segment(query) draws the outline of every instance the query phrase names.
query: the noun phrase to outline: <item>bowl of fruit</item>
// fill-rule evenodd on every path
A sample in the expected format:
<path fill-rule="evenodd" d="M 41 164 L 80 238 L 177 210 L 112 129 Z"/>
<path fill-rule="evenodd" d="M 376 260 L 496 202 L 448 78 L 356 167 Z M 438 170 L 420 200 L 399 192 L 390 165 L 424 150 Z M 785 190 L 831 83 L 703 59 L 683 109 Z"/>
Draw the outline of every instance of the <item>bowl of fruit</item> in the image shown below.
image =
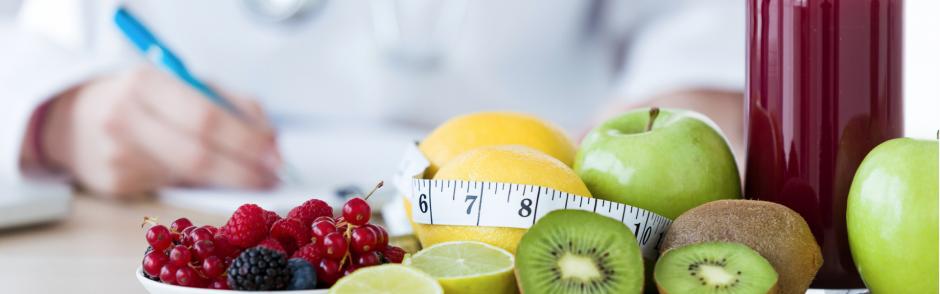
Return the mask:
<path fill-rule="evenodd" d="M 388 233 L 380 226 L 369 222 L 372 212 L 367 200 L 370 193 L 363 198 L 351 198 L 343 207 L 342 216 L 334 217 L 332 208 L 321 200 L 311 199 L 294 208 L 284 217 L 253 204 L 245 204 L 236 209 L 226 223 L 218 227 L 210 225 L 196 226 L 188 218 L 180 218 L 167 225 L 159 224 L 155 219 L 146 217 L 143 225 L 150 225 L 146 232 L 146 239 L 149 245 L 136 274 L 142 285 L 152 294 L 173 293 L 213 293 L 220 290 L 263 291 L 282 293 L 323 293 L 340 278 L 362 268 L 389 263 L 401 263 L 405 253 L 403 249 L 388 244 Z"/>

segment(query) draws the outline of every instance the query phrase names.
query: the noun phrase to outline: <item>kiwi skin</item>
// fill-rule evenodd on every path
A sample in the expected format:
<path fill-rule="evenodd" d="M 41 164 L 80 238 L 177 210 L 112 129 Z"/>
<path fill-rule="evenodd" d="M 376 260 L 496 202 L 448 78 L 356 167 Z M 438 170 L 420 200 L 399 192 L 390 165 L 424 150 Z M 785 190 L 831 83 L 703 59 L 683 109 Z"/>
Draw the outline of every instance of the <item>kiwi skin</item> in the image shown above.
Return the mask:
<path fill-rule="evenodd" d="M 660 252 L 665 252 L 671 249 L 694 243 L 718 241 L 742 243 L 755 250 L 767 259 L 779 274 L 778 286 L 780 294 L 802 294 L 808 289 L 823 261 L 820 249 L 805 220 L 796 212 L 782 205 L 770 202 L 753 200 L 718 200 L 701 205 L 682 214 L 673 223 L 667 232 L 660 247 Z"/>

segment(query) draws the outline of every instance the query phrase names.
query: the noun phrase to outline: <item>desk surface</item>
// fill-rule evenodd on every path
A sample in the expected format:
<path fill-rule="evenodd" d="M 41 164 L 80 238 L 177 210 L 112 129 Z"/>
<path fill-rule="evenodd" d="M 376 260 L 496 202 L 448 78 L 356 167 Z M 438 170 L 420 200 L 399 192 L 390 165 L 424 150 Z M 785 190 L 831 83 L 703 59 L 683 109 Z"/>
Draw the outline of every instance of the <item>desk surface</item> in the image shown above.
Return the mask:
<path fill-rule="evenodd" d="M 134 275 L 134 271 L 140 264 L 143 253 L 147 245 L 144 236 L 145 230 L 140 227 L 144 215 L 159 217 L 161 223 L 167 223 L 183 215 L 197 224 L 207 224 L 220 225 L 226 220 L 225 216 L 210 215 L 169 206 L 152 201 L 142 201 L 131 203 L 122 203 L 95 198 L 78 194 L 74 199 L 71 214 L 65 219 L 59 222 L 10 230 L 0 230 L 0 283 L 3 293 L 146 293 Z"/>

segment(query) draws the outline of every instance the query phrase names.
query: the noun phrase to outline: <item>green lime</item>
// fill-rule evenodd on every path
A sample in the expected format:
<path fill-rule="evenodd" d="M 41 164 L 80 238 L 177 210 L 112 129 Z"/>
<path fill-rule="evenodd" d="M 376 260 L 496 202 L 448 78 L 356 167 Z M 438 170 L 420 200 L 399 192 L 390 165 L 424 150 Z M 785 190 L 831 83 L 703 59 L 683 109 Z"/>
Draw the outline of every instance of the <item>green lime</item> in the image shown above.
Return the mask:
<path fill-rule="evenodd" d="M 472 241 L 457 241 L 436 244 L 420 251 L 410 258 L 405 260 L 404 264 L 417 268 L 429 274 L 437 279 L 448 294 L 457 293 L 485 293 L 489 294 L 512 293 L 518 293 L 513 273 L 514 263 L 514 256 L 506 250 L 488 244 Z"/>
<path fill-rule="evenodd" d="M 397 264 L 388 264 L 384 265 L 367 267 L 358 270 L 336 282 L 329 290 L 329 294 L 413 294 L 438 294 L 443 293 L 443 289 L 434 278 L 423 272 L 414 268 Z"/>

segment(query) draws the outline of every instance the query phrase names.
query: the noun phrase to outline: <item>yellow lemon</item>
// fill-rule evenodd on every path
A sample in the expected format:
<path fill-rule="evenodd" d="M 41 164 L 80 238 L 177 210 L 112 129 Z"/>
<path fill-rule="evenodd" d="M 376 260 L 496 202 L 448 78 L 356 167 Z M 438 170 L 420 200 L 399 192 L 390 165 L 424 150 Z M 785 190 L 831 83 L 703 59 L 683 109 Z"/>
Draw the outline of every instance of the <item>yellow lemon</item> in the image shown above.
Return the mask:
<path fill-rule="evenodd" d="M 586 186 L 570 167 L 557 159 L 528 147 L 516 145 L 482 147 L 469 151 L 451 160 L 436 173 L 434 179 L 500 182 L 542 186 L 573 194 L 590 197 L 590 193 Z M 502 248 L 515 254 L 517 244 L 526 230 L 515 228 L 457 226 L 419 224 L 414 224 L 415 233 L 424 248 L 435 244 L 452 241 L 478 241 Z M 410 220 L 411 216 L 410 203 L 406 202 L 406 211 Z"/>
<path fill-rule="evenodd" d="M 528 146 L 556 158 L 568 166 L 572 166 L 576 152 L 576 148 L 572 141 L 558 128 L 536 117 L 526 114 L 510 112 L 480 112 L 459 116 L 451 119 L 438 127 L 421 142 L 419 148 L 429 160 L 431 164 L 427 172 L 427 177 L 433 177 L 439 168 L 455 157 L 465 152 L 479 147 L 510 144 Z"/>

